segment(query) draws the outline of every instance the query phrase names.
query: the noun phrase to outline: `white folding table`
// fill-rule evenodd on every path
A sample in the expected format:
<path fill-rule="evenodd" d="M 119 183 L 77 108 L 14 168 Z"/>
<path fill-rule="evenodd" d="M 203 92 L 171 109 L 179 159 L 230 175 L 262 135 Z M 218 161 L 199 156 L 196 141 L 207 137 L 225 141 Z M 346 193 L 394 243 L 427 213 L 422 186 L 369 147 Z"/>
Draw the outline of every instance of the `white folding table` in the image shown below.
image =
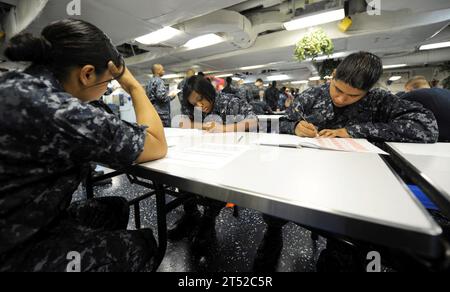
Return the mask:
<path fill-rule="evenodd" d="M 129 172 L 139 177 L 151 180 L 160 185 L 168 185 L 199 195 L 253 209 L 269 215 L 292 221 L 308 227 L 389 247 L 400 249 L 428 257 L 438 257 L 442 252 L 440 242 L 441 229 L 407 187 L 379 155 L 327 151 L 307 149 L 291 149 L 255 145 L 256 141 L 265 134 L 248 133 L 214 134 L 190 133 L 170 139 L 178 139 L 169 150 L 168 158 L 134 167 Z M 197 164 L 189 162 L 188 156 L 200 154 L 204 151 L 227 151 L 236 148 L 237 154 L 228 158 L 222 165 L 210 157 Z"/>
<path fill-rule="evenodd" d="M 437 203 L 444 213 L 450 216 L 450 143 L 424 144 L 394 143 L 387 143 L 389 152 L 391 152 L 394 161 L 411 179 L 415 183 L 423 189 L 431 199 Z"/>

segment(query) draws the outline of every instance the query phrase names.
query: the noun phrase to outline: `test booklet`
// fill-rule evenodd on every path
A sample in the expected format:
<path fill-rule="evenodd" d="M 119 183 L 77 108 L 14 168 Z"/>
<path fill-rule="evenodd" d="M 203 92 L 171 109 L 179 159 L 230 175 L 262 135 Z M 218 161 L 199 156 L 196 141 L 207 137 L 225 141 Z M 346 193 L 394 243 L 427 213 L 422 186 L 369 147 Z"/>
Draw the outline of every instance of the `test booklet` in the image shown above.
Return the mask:
<path fill-rule="evenodd" d="M 368 153 L 388 155 L 388 154 L 365 139 L 337 138 L 303 138 L 292 135 L 267 135 L 259 139 L 256 144 L 264 146 L 270 146 L 294 148 L 311 148 L 324 150 L 341 151 L 347 152 Z"/>

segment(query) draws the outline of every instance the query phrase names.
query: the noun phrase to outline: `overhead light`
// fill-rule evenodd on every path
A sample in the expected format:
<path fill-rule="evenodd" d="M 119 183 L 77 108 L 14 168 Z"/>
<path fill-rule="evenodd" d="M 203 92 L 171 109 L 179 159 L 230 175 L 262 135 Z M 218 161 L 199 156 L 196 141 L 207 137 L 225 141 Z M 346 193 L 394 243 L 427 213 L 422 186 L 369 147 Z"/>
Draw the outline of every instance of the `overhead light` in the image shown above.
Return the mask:
<path fill-rule="evenodd" d="M 221 37 L 215 34 L 208 34 L 206 35 L 200 36 L 190 40 L 183 46 L 185 47 L 189 50 L 190 50 L 211 46 L 220 43 L 225 42 L 224 38 Z"/>
<path fill-rule="evenodd" d="M 292 84 L 306 84 L 310 82 L 307 80 L 303 80 L 301 81 L 296 81 L 290 83 Z"/>
<path fill-rule="evenodd" d="M 242 71 L 249 70 L 253 70 L 267 67 L 272 66 L 279 65 L 285 63 L 287 63 L 283 61 L 281 62 L 274 62 L 262 65 L 258 65 L 242 67 L 237 70 L 244 70 Z"/>
<path fill-rule="evenodd" d="M 430 44 L 420 46 L 419 50 L 430 50 L 443 48 L 450 47 L 450 40 L 449 42 L 445 42 Z"/>
<path fill-rule="evenodd" d="M 265 84 L 262 86 L 266 87 L 269 87 L 269 84 Z"/>
<path fill-rule="evenodd" d="M 241 81 L 242 79 L 238 77 L 233 77 L 232 80 L 235 81 Z"/>
<path fill-rule="evenodd" d="M 388 69 L 401 68 L 409 66 L 406 64 L 398 64 L 396 65 L 387 65 L 383 66 L 383 69 Z"/>
<path fill-rule="evenodd" d="M 151 33 L 135 39 L 138 42 L 145 45 L 152 45 L 161 43 L 166 41 L 182 33 L 182 32 L 178 30 L 171 27 L 164 27 L 164 28 Z"/>
<path fill-rule="evenodd" d="M 310 81 L 317 81 L 321 80 L 321 77 L 320 76 L 317 76 L 309 78 Z"/>
<path fill-rule="evenodd" d="M 281 81 L 288 80 L 291 78 L 287 75 L 283 74 L 281 75 L 276 75 L 267 77 L 267 80 L 270 81 Z"/>
<path fill-rule="evenodd" d="M 391 76 L 393 77 L 389 78 L 389 81 L 393 81 L 394 82 L 399 80 L 402 79 L 402 76 Z"/>
<path fill-rule="evenodd" d="M 267 65 L 254 65 L 256 66 L 252 66 L 242 67 L 238 69 L 240 70 L 253 70 L 263 68 Z"/>
<path fill-rule="evenodd" d="M 318 25 L 332 22 L 341 20 L 346 17 L 345 12 L 345 8 L 336 10 L 325 12 L 310 16 L 303 17 L 284 23 L 284 26 L 288 31 L 297 30 Z"/>
<path fill-rule="evenodd" d="M 160 77 L 163 79 L 170 79 L 181 78 L 185 75 L 181 74 L 169 74 L 167 75 L 162 76 L 164 77 Z"/>
<path fill-rule="evenodd" d="M 220 75 L 217 75 L 214 77 L 218 78 L 222 78 L 231 77 L 235 75 L 233 74 L 224 74 Z"/>

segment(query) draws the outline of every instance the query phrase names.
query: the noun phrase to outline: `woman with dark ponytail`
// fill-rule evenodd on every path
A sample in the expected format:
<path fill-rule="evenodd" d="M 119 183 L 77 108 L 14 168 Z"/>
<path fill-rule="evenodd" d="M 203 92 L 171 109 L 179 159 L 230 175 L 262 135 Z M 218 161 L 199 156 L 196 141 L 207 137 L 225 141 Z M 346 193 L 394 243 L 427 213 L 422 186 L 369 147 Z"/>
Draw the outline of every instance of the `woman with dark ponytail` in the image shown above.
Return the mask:
<path fill-rule="evenodd" d="M 108 37 L 94 25 L 80 20 L 66 19 L 51 24 L 45 28 L 39 37 L 24 33 L 11 38 L 4 55 L 12 61 L 30 62 L 30 66 L 23 72 L 15 71 L 0 74 L 0 271 L 65 271 L 69 269 L 84 271 L 138 271 L 148 269 L 155 250 L 155 241 L 151 230 L 127 231 L 128 215 L 128 206 L 126 201 L 116 198 L 104 198 L 70 205 L 74 191 L 78 188 L 91 161 L 120 168 L 161 158 L 167 154 L 167 146 L 161 121 L 141 86 L 127 69 L 122 58 Z M 138 124 L 127 123 L 99 108 L 92 106 L 91 102 L 99 100 L 112 80 L 117 80 L 132 97 Z M 70 262 L 79 255 L 79 266 Z"/>

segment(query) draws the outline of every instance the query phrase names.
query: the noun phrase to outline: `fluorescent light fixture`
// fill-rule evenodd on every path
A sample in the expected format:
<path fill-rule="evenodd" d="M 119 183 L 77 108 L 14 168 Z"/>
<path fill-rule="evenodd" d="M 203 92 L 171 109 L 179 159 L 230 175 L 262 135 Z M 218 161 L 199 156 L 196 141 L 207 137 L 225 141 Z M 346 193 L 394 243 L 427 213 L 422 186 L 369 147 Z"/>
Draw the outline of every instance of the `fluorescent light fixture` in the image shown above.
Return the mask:
<path fill-rule="evenodd" d="M 164 28 L 151 33 L 135 39 L 138 42 L 145 45 L 152 45 L 161 43 L 166 41 L 182 33 L 178 30 L 171 27 L 164 27 Z"/>
<path fill-rule="evenodd" d="M 283 74 L 281 75 L 276 75 L 267 77 L 267 80 L 270 81 L 281 81 L 288 80 L 291 78 L 287 75 Z"/>
<path fill-rule="evenodd" d="M 321 77 L 320 76 L 317 76 L 309 78 L 310 81 L 317 81 L 321 80 Z"/>
<path fill-rule="evenodd" d="M 252 66 L 242 67 L 238 69 L 240 70 L 253 70 L 263 68 L 267 65 L 254 65 L 256 66 Z"/>
<path fill-rule="evenodd" d="M 274 62 L 262 65 L 258 65 L 242 67 L 237 70 L 244 70 L 242 71 L 249 70 L 253 70 L 267 67 L 272 66 L 279 65 L 285 63 L 287 63 L 283 61 L 281 62 Z"/>
<path fill-rule="evenodd" d="M 224 38 L 221 37 L 215 34 L 208 34 L 206 35 L 200 36 L 190 40 L 183 46 L 185 47 L 189 50 L 190 50 L 211 46 L 220 43 L 225 42 Z"/>
<path fill-rule="evenodd" d="M 336 10 L 325 12 L 314 15 L 302 17 L 293 20 L 288 22 L 284 23 L 284 26 L 288 31 L 297 30 L 318 25 L 332 22 L 341 20 L 345 18 L 345 10 L 343 9 Z"/>
<path fill-rule="evenodd" d="M 181 74 L 169 74 L 167 75 L 162 76 L 164 77 L 160 77 L 163 79 L 170 79 L 181 78 L 185 75 Z"/>
<path fill-rule="evenodd" d="M 234 81 L 238 81 L 243 80 L 241 78 L 237 77 L 233 77 L 232 80 Z"/>
<path fill-rule="evenodd" d="M 214 77 L 218 78 L 222 78 L 231 77 L 235 75 L 233 74 L 220 74 L 222 75 L 217 75 Z"/>
<path fill-rule="evenodd" d="M 393 77 L 389 78 L 389 80 L 394 82 L 399 80 L 402 79 L 402 76 L 391 76 Z"/>
<path fill-rule="evenodd" d="M 307 80 L 303 80 L 301 81 L 296 81 L 290 83 L 292 84 L 306 84 L 310 82 Z"/>
<path fill-rule="evenodd" d="M 443 48 L 450 47 L 450 40 L 449 42 L 445 42 L 430 44 L 420 46 L 419 50 L 430 50 Z"/>
<path fill-rule="evenodd" d="M 395 65 L 387 65 L 383 66 L 383 69 L 388 69 L 401 68 L 409 66 L 406 64 L 397 64 Z"/>

